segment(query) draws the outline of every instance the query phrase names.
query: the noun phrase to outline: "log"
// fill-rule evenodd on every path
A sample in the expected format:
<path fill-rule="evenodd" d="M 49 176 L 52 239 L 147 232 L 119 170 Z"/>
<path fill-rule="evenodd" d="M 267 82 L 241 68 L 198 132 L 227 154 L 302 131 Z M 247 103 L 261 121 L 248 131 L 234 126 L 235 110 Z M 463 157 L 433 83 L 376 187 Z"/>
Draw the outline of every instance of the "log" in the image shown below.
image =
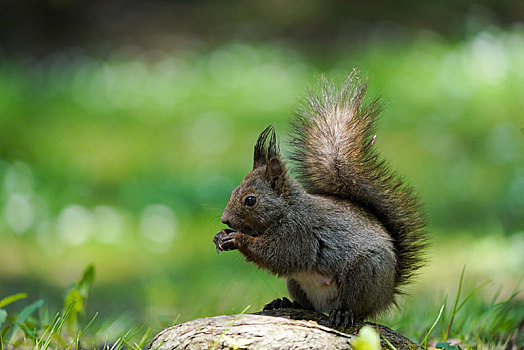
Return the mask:
<path fill-rule="evenodd" d="M 368 324 L 373 326 L 381 336 L 381 344 L 383 349 L 391 349 L 384 340 L 385 337 L 396 349 L 421 349 L 418 345 L 387 327 L 370 323 L 357 322 L 351 327 L 344 329 L 335 329 L 328 327 L 328 316 L 310 310 L 290 309 L 280 309 L 278 310 L 264 311 L 253 314 L 246 314 L 201 318 L 167 328 L 160 332 L 152 341 L 149 348 L 157 350 L 192 349 L 352 349 L 350 342 L 355 336 L 363 325 Z"/>

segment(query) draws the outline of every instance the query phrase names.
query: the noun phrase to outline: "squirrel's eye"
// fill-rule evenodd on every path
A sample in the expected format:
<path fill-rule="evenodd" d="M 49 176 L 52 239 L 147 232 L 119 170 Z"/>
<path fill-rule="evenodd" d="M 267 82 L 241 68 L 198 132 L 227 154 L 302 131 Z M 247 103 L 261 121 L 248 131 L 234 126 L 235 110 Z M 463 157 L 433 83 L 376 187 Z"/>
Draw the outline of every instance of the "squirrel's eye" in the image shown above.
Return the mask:
<path fill-rule="evenodd" d="M 247 196 L 249 197 L 246 197 L 244 201 L 244 205 L 249 206 L 253 206 L 256 202 L 256 197 L 252 196 Z"/>

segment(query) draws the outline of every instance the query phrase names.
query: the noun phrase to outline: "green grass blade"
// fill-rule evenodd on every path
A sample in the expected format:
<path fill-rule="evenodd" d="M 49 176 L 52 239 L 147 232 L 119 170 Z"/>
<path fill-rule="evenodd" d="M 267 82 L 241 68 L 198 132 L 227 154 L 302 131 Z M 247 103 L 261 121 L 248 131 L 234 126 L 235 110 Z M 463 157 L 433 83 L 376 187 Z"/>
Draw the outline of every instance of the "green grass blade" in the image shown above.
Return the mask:
<path fill-rule="evenodd" d="M 26 293 L 18 293 L 4 298 L 0 300 L 0 308 L 1 308 L 19 300 L 24 299 L 28 296 L 27 295 Z"/>
<path fill-rule="evenodd" d="M 138 343 L 134 344 L 136 345 L 135 349 L 143 349 L 149 338 L 152 332 L 152 330 L 149 326 L 140 340 Z"/>
<path fill-rule="evenodd" d="M 81 293 L 84 298 L 87 298 L 90 288 L 94 281 L 95 277 L 95 268 L 93 264 L 90 264 L 84 271 L 82 276 L 79 282 L 78 281 L 78 286 Z"/>
<path fill-rule="evenodd" d="M 35 344 L 36 345 L 35 348 L 38 349 L 46 349 L 42 347 L 41 346 L 44 342 L 44 340 L 48 334 L 48 332 L 52 333 L 53 327 L 57 321 L 60 317 L 60 315 L 61 314 L 57 313 L 48 327 L 46 327 L 46 328 L 41 336 L 37 341 Z"/>
<path fill-rule="evenodd" d="M 152 330 L 149 326 L 138 343 L 137 342 L 131 343 L 131 339 L 135 338 L 146 326 L 147 325 L 142 325 L 138 330 L 128 337 L 128 339 L 124 339 L 125 343 L 129 346 L 129 349 L 136 350 L 141 350 L 145 344 Z"/>
<path fill-rule="evenodd" d="M 119 350 L 123 348 L 123 344 L 125 343 L 127 338 L 128 338 L 131 331 L 129 330 L 126 332 L 120 337 L 117 340 L 110 349 L 111 350 Z"/>
<path fill-rule="evenodd" d="M 430 335 L 433 330 L 439 321 L 442 315 L 443 311 L 445 307 L 445 304 L 443 304 L 435 321 L 426 334 L 422 342 L 421 343 L 421 347 L 422 345 L 425 350 L 427 347 L 427 342 Z"/>
<path fill-rule="evenodd" d="M 11 341 L 13 336 L 18 329 L 20 329 L 20 325 L 24 323 L 30 315 L 43 305 L 43 299 L 42 301 L 41 299 L 37 301 L 24 308 L 20 313 L 16 321 L 14 326 L 8 334 L 7 337 L 7 342 Z"/>
<path fill-rule="evenodd" d="M 58 313 L 55 318 L 48 336 L 43 345 L 40 349 L 45 350 L 48 348 L 54 337 L 60 343 L 62 344 L 66 342 L 62 339 L 61 332 L 63 327 L 74 305 L 74 301 L 66 310 L 62 316 Z M 46 330 L 45 334 L 48 331 Z"/>
<path fill-rule="evenodd" d="M 391 350 L 397 350 L 395 346 L 384 337 L 382 337 L 382 341 L 383 339 L 384 341 L 388 346 Z"/>
<path fill-rule="evenodd" d="M 0 328 L 7 318 L 7 311 L 6 311 L 2 309 L 0 309 Z"/>
<path fill-rule="evenodd" d="M 92 324 L 98 316 L 99 314 L 97 311 L 95 314 L 84 328 L 79 334 L 79 336 L 83 336 L 83 335 Z"/>
<path fill-rule="evenodd" d="M 60 328 L 63 323 L 63 318 L 59 317 L 56 319 L 56 323 L 53 324 L 50 330 L 49 334 L 43 343 L 43 347 L 42 345 L 39 349 L 46 350 L 49 346 L 54 336 Z"/>
<path fill-rule="evenodd" d="M 70 348 L 74 343 L 76 345 L 75 349 L 79 349 L 80 339 L 85 333 L 89 327 L 90 327 L 97 317 L 98 316 L 98 312 L 95 314 L 84 328 L 84 329 L 77 334 L 72 342 L 66 346 L 66 348 Z"/>
<path fill-rule="evenodd" d="M 448 339 L 454 319 L 457 312 L 457 308 L 459 301 L 462 288 L 462 285 L 466 266 L 464 266 L 462 270 L 459 282 L 459 285 L 454 305 L 450 319 L 446 332 L 444 336 L 444 341 Z"/>
<path fill-rule="evenodd" d="M 473 290 L 463 301 L 458 307 L 456 311 L 457 312 L 461 309 L 468 300 L 481 289 L 485 286 L 491 282 L 492 281 L 487 281 L 481 285 Z"/>

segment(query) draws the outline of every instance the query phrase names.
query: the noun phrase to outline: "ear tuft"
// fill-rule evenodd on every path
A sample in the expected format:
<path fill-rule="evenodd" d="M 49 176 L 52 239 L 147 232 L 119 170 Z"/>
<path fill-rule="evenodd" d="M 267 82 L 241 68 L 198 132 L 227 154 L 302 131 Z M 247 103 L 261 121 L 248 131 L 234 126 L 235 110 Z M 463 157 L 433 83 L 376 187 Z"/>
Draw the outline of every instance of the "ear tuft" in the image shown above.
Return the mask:
<path fill-rule="evenodd" d="M 254 162 L 253 169 L 266 164 L 271 158 L 279 156 L 279 151 L 274 126 L 270 125 L 259 135 L 257 142 L 254 149 Z"/>

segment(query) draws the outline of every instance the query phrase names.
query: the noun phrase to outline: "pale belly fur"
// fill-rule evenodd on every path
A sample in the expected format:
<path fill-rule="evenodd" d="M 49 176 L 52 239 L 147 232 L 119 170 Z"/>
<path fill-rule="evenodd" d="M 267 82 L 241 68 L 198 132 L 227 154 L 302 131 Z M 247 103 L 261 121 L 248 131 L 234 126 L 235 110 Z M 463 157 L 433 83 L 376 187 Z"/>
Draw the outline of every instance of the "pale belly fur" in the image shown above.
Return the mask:
<path fill-rule="evenodd" d="M 294 279 L 301 286 L 315 310 L 328 313 L 335 309 L 339 308 L 336 298 L 338 290 L 338 288 L 333 278 L 313 272 L 308 272 L 304 271 L 291 275 L 290 278 Z"/>

